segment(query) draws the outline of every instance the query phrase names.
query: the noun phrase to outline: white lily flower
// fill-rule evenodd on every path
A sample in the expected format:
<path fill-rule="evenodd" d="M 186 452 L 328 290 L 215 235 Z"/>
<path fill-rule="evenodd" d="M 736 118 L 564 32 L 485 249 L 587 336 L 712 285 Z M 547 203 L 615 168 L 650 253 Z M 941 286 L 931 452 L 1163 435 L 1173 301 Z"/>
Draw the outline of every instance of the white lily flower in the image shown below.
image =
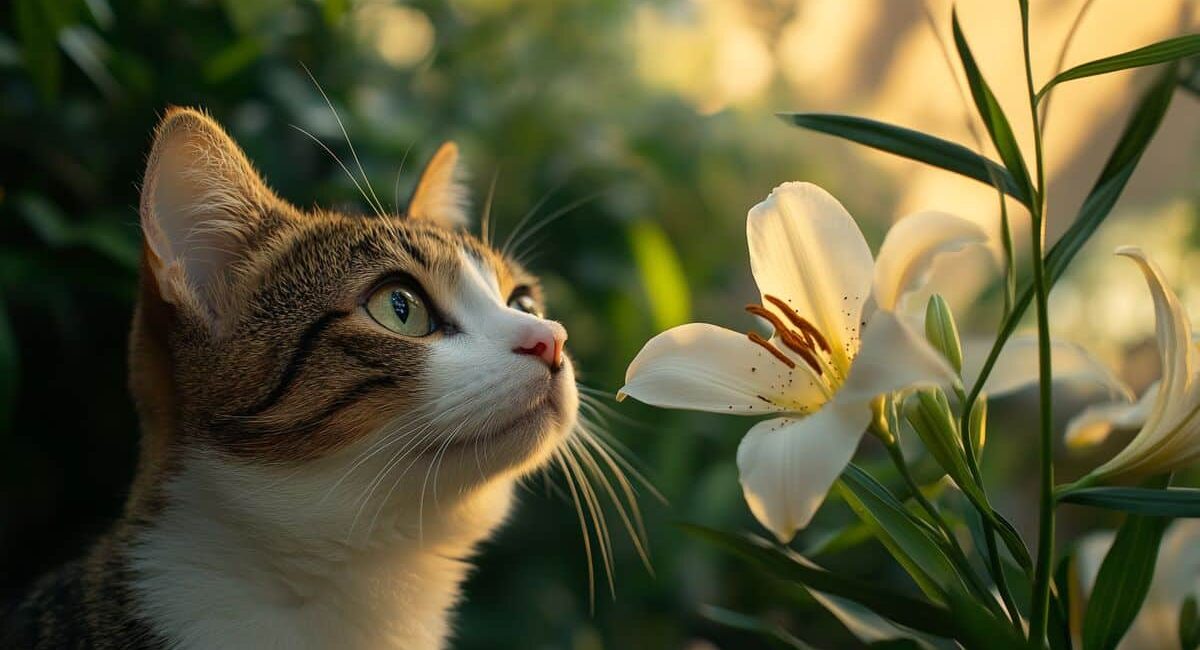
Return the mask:
<path fill-rule="evenodd" d="M 1115 476 L 1146 477 L 1194 464 L 1200 459 L 1200 353 L 1192 341 L 1190 320 L 1176 295 L 1164 282 L 1160 268 L 1139 249 L 1125 246 L 1116 252 L 1134 261 L 1145 276 L 1155 305 L 1157 341 L 1163 374 L 1159 383 L 1146 392 L 1138 403 L 1122 408 L 1112 405 L 1087 410 L 1068 426 L 1068 440 L 1077 443 L 1102 439 L 1114 427 L 1142 425 L 1140 430 L 1122 451 L 1089 475 L 1098 480 Z"/>
<path fill-rule="evenodd" d="M 772 414 L 779 416 L 753 425 L 739 446 L 737 461 L 745 499 L 757 519 L 785 544 L 810 521 L 835 479 L 847 465 L 872 418 L 872 399 L 914 386 L 949 384 L 955 380 L 953 370 L 925 338 L 894 313 L 905 296 L 925 283 L 935 257 L 987 239 L 977 224 L 942 212 L 921 212 L 902 219 L 890 229 L 875 260 L 853 218 L 837 200 L 816 185 L 792 182 L 780 186 L 748 213 L 747 232 L 752 271 L 761 294 L 761 303 L 746 310 L 768 321 L 775 330 L 769 340 L 753 332 L 744 335 L 709 324 L 693 323 L 670 329 L 649 341 L 630 365 L 619 397 L 629 396 L 656 406 L 745 415 Z"/>
<path fill-rule="evenodd" d="M 1200 519 L 1181 519 L 1170 525 L 1160 545 L 1151 585 L 1142 606 L 1129 630 L 1118 646 L 1117 650 L 1141 650 L 1179 647 L 1178 634 L 1179 613 L 1184 600 L 1190 595 L 1200 598 Z M 1090 595 L 1102 562 L 1112 544 L 1114 534 L 1109 532 L 1091 534 L 1080 542 L 1077 557 L 1079 577 L 1083 593 Z"/>

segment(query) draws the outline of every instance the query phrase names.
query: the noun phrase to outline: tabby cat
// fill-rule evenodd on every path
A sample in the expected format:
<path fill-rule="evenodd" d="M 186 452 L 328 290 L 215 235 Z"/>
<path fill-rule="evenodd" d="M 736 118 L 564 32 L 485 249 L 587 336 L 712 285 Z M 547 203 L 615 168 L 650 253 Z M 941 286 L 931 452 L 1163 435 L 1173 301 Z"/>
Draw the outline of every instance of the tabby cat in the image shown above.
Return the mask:
<path fill-rule="evenodd" d="M 454 144 L 444 144 L 425 169 L 404 216 L 358 216 L 288 205 L 270 190 L 235 143 L 202 111 L 173 108 L 157 128 L 139 203 L 143 242 L 140 288 L 130 339 L 130 384 L 142 425 L 141 459 L 122 517 L 83 557 L 44 578 L 4 621 L 0 639 L 4 648 L 439 648 L 448 640 L 450 615 L 476 546 L 502 523 L 511 509 L 515 480 L 546 463 L 571 437 L 579 401 L 562 325 L 544 318 L 538 280 L 513 260 L 466 231 L 467 213 Z"/>

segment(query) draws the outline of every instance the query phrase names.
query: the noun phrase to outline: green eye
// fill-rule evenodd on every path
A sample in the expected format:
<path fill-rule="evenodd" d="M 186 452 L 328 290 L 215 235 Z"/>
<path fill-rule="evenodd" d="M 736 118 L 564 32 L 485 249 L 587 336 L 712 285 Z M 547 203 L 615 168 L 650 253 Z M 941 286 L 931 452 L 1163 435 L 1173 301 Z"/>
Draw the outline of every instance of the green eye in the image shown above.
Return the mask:
<path fill-rule="evenodd" d="M 389 283 L 375 290 L 366 303 L 366 310 L 374 320 L 382 326 L 401 335 L 413 337 L 423 337 L 432 333 L 436 328 L 436 324 L 429 308 L 417 292 L 404 283 Z"/>
<path fill-rule="evenodd" d="M 513 309 L 534 315 L 541 318 L 543 314 L 536 301 L 532 296 L 527 293 L 516 293 L 508 300 L 508 306 Z"/>

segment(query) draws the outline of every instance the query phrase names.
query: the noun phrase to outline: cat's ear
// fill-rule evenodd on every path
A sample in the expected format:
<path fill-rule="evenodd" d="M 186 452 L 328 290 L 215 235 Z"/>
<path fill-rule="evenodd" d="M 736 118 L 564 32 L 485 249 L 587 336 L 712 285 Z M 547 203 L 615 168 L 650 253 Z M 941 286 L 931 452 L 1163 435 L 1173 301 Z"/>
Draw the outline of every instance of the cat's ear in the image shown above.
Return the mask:
<path fill-rule="evenodd" d="M 232 270 L 243 254 L 271 206 L 279 202 L 238 147 L 214 120 L 198 110 L 172 108 L 159 124 L 149 158 L 141 194 L 140 214 L 148 265 L 163 299 L 177 305 L 190 304 L 214 319 L 220 312 L 230 284 Z"/>
<path fill-rule="evenodd" d="M 464 172 L 459 164 L 459 154 L 457 145 L 452 142 L 445 142 L 438 149 L 422 173 L 407 208 L 407 216 L 412 219 L 431 221 L 448 228 L 464 227 L 468 225 L 469 197 L 463 181 Z"/>

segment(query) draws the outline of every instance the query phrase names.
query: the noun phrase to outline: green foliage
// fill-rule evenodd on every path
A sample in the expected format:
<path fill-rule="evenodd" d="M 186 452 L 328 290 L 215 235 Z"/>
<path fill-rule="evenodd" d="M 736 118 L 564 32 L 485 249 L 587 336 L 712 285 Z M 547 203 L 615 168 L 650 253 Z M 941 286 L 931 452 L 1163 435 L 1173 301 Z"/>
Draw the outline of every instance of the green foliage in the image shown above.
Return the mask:
<path fill-rule="evenodd" d="M 782 113 L 781 117 L 797 126 L 832 135 L 873 148 L 953 172 L 986 184 L 999 183 L 1004 191 L 1027 205 L 1031 199 L 1026 186 L 1018 184 L 1004 168 L 963 146 L 917 131 L 861 117 L 831 114 L 809 113 Z"/>
<path fill-rule="evenodd" d="M 955 11 L 952 15 L 952 27 L 954 42 L 967 79 L 969 88 L 979 114 L 992 141 L 1000 157 L 1025 196 L 1033 197 L 1034 193 L 1028 169 L 1010 125 L 991 89 L 983 78 L 964 36 Z"/>
<path fill-rule="evenodd" d="M 1180 59 L 1200 54 L 1200 35 L 1191 34 L 1148 45 L 1131 51 L 1079 65 L 1058 74 L 1043 86 L 1036 95 L 1039 102 L 1055 86 L 1064 82 L 1124 70 L 1180 60 Z"/>
<path fill-rule="evenodd" d="M 911 597 L 871 583 L 833 573 L 822 569 L 798 554 L 780 548 L 768 541 L 754 536 L 736 534 L 692 524 L 683 524 L 684 530 L 748 561 L 777 579 L 791 580 L 819 592 L 848 599 L 860 604 L 896 624 L 936 636 L 951 638 L 957 633 L 947 610 L 941 606 Z"/>
<path fill-rule="evenodd" d="M 1089 506 L 1140 515 L 1176 518 L 1193 518 L 1200 517 L 1200 489 L 1184 488 L 1157 489 L 1133 487 L 1089 487 L 1066 491 L 1060 498 L 1060 502 Z"/>
<path fill-rule="evenodd" d="M 1108 216 L 1161 123 L 1173 96 L 1175 85 L 1175 70 L 1169 68 L 1140 98 L 1113 151 L 1071 225 L 1046 254 L 1047 280 L 1051 285 L 1060 277 L 1074 257 Z M 972 392 L 977 395 L 1007 341 L 1016 330 L 1026 310 L 1033 300 L 1034 288 L 1030 284 L 1020 292 L 1009 315 L 1003 322 L 986 360 L 979 379 Z"/>
<path fill-rule="evenodd" d="M 1115 648 L 1132 623 L 1148 591 L 1152 580 L 1160 542 L 1169 520 L 1161 517 L 1131 515 L 1121 527 L 1111 548 L 1103 561 L 1096 579 L 1083 621 L 1083 650 L 1108 650 Z"/>

